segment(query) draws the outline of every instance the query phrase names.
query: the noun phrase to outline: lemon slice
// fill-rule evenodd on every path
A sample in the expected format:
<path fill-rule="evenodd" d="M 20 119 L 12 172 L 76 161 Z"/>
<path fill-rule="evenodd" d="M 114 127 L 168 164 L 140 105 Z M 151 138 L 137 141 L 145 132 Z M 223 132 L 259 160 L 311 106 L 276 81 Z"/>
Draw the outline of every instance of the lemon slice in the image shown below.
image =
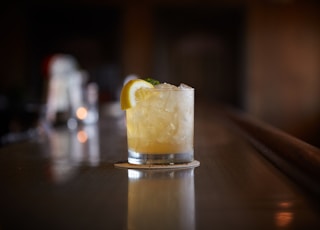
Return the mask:
<path fill-rule="evenodd" d="M 150 83 L 144 80 L 140 79 L 134 79 L 126 83 L 122 89 L 120 99 L 121 109 L 124 110 L 134 107 L 139 100 L 144 100 L 147 96 L 147 95 L 143 90 L 143 88 L 154 88 L 154 86 Z"/>

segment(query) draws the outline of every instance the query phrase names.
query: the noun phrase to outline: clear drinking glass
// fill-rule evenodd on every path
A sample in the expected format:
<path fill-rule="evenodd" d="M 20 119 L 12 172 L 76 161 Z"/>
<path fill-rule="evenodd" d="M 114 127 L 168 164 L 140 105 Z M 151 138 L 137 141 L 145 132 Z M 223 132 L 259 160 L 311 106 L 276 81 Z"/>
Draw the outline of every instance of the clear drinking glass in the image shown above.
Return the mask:
<path fill-rule="evenodd" d="M 193 161 L 194 151 L 193 143 L 194 137 L 194 89 L 183 84 L 178 87 L 167 84 L 161 84 L 158 88 L 144 89 L 143 93 L 147 95 L 140 101 L 136 105 L 136 106 L 126 110 L 127 126 L 128 154 L 128 162 L 132 164 L 170 164 L 185 163 Z"/>

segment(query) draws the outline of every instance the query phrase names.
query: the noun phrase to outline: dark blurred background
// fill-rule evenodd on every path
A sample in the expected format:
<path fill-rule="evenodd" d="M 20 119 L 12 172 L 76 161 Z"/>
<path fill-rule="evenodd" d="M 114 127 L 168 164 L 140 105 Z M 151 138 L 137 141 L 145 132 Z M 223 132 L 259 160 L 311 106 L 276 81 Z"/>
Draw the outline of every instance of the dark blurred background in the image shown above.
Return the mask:
<path fill-rule="evenodd" d="M 16 1 L 4 4 L 0 11 L 1 34 L 0 39 L 0 91 L 1 135 L 24 131 L 36 125 L 39 112 L 39 105 L 45 104 L 45 93 L 47 80 L 45 65 L 47 59 L 51 54 L 62 53 L 71 54 L 77 59 L 81 68 L 88 72 L 89 80 L 99 84 L 99 104 L 104 104 L 118 100 L 120 88 L 125 77 L 132 73 L 144 77 L 150 77 L 176 84 L 183 82 L 196 88 L 197 102 L 217 102 L 227 104 L 243 110 L 312 144 L 320 147 L 320 6 L 317 1 L 279 0 L 246 1 L 242 0 L 171 0 L 132 1 L 128 0 L 67 0 L 45 1 L 31 0 L 24 3 Z"/>

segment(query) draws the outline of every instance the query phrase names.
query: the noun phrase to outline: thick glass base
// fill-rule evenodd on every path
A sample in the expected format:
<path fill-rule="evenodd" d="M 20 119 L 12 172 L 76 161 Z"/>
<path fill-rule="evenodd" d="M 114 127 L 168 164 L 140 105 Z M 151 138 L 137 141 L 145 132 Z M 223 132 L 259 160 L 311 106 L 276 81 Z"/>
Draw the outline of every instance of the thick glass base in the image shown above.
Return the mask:
<path fill-rule="evenodd" d="M 192 162 L 194 160 L 193 153 L 194 152 L 184 153 L 177 153 L 171 154 L 173 153 L 167 154 L 158 154 L 138 153 L 131 150 L 128 150 L 128 163 L 133 164 L 140 164 L 138 165 L 145 164 L 153 165 L 160 164 L 179 164 Z"/>

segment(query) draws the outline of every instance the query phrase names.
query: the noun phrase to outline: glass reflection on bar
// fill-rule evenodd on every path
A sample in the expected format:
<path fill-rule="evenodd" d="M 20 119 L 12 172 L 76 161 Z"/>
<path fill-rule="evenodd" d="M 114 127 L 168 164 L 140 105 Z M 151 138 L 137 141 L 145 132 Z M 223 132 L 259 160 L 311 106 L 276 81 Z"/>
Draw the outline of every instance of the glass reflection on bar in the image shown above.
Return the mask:
<path fill-rule="evenodd" d="M 87 125 L 85 126 L 84 126 L 82 131 L 85 133 L 86 133 L 87 139 L 87 150 L 88 152 L 86 161 L 88 162 L 89 166 L 91 166 L 93 167 L 98 165 L 100 161 L 100 142 L 97 125 Z"/>
<path fill-rule="evenodd" d="M 128 229 L 179 229 L 190 230 L 195 229 L 195 214 L 194 169 L 186 169 L 182 170 L 142 170 L 128 170 L 128 177 L 129 181 L 128 188 Z"/>
<path fill-rule="evenodd" d="M 77 130 L 59 129 L 54 129 L 49 133 L 48 137 L 50 148 L 50 156 L 51 160 L 50 167 L 50 175 L 52 176 L 52 180 L 57 183 L 61 183 L 66 181 L 73 176 L 77 168 L 81 165 L 87 165 L 91 167 L 98 166 L 100 159 L 100 146 L 98 133 L 98 129 L 97 125 L 87 125 Z"/>

